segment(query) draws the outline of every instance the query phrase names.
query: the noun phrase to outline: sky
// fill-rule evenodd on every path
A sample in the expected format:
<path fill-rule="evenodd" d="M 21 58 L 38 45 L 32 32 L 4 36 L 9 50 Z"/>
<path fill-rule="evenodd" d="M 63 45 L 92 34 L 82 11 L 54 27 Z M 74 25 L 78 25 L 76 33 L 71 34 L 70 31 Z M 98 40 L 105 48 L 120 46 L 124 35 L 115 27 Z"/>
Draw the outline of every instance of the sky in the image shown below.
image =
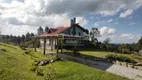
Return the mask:
<path fill-rule="evenodd" d="M 0 0 L 0 29 L 2 33 L 2 34 L 6 34 L 11 35 L 9 34 L 16 35 L 20 35 L 28 33 L 26 32 L 31 32 L 36 33 L 39 26 L 42 26 L 44 29 L 46 25 L 47 26 L 51 28 L 55 27 L 64 26 L 69 26 L 70 24 L 70 19 L 74 17 L 76 17 L 78 23 L 83 27 L 88 29 L 89 30 L 94 27 L 99 29 L 101 37 L 97 37 L 99 41 L 103 41 L 107 38 L 109 37 L 110 38 L 112 43 L 135 43 L 139 40 L 142 35 L 142 0 Z"/>

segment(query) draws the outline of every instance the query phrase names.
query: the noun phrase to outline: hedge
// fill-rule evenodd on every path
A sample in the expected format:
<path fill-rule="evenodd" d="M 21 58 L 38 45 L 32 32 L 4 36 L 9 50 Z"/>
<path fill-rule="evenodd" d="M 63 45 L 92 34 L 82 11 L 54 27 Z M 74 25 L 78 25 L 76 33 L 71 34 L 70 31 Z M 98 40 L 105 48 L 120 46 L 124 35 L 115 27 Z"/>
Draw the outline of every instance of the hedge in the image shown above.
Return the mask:
<path fill-rule="evenodd" d="M 109 54 L 105 56 L 107 57 L 106 58 L 109 60 L 116 60 L 124 62 L 133 63 L 138 63 L 136 61 L 128 57 L 124 56 L 122 56 L 114 54 Z"/>

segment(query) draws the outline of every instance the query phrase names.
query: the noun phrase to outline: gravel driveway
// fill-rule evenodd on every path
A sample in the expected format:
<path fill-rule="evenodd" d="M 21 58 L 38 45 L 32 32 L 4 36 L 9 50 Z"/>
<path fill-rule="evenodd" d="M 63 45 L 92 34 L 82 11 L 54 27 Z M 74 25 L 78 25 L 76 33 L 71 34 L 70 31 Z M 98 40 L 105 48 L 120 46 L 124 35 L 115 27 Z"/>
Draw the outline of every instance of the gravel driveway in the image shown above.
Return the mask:
<path fill-rule="evenodd" d="M 73 61 L 78 63 L 85 64 L 85 65 L 99 69 L 112 73 L 122 76 L 127 77 L 131 79 L 140 80 L 142 80 L 142 70 L 132 69 L 134 68 L 129 68 L 127 67 L 114 64 L 102 62 L 95 61 L 83 59 L 82 58 L 78 58 L 70 56 L 63 54 L 59 54 L 59 58 L 60 57 L 66 60 Z"/>

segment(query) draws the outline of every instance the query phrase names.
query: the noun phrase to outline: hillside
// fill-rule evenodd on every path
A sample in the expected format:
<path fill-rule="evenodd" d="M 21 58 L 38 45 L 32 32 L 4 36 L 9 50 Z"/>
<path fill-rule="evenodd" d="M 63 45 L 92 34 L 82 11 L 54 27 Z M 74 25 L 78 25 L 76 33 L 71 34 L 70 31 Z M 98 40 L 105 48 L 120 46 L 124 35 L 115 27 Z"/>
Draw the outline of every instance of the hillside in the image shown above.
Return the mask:
<path fill-rule="evenodd" d="M 48 58 L 48 56 L 43 56 L 43 55 L 39 53 L 35 53 L 31 51 L 30 52 L 29 54 L 25 54 L 24 51 L 19 48 L 20 47 L 5 44 L 1 43 L 0 44 L 0 79 L 3 80 L 44 80 L 46 76 L 53 77 L 50 75 L 48 75 L 51 70 L 49 69 L 54 69 L 55 74 L 54 75 L 55 79 L 58 80 L 129 80 L 126 78 L 122 77 L 106 72 L 93 68 L 80 64 L 68 61 L 58 61 L 48 65 L 44 66 L 38 66 L 39 72 L 40 72 L 44 75 L 36 75 L 37 71 L 31 70 L 36 66 L 33 66 L 33 64 L 35 61 L 42 60 Z"/>

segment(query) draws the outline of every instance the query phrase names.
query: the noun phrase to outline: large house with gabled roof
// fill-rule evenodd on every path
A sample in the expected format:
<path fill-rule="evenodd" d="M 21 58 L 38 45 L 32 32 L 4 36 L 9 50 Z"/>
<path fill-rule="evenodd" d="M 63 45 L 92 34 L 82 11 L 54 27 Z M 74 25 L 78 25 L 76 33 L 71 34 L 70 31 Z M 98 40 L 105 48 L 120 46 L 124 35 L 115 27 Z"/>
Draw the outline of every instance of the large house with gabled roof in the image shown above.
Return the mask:
<path fill-rule="evenodd" d="M 71 22 L 70 26 L 63 26 L 55 28 L 50 28 L 47 32 L 40 35 L 40 41 L 41 47 L 44 47 L 45 45 L 46 49 L 50 49 L 53 50 L 57 48 L 57 46 L 61 46 L 61 45 L 65 48 L 71 48 L 75 45 L 73 44 L 76 44 L 76 47 L 83 47 L 88 41 L 89 40 L 88 35 L 89 31 L 81 26 L 77 23 L 76 24 L 76 19 L 74 18 L 75 19 L 71 19 Z M 44 45 L 44 39 L 46 43 Z"/>

